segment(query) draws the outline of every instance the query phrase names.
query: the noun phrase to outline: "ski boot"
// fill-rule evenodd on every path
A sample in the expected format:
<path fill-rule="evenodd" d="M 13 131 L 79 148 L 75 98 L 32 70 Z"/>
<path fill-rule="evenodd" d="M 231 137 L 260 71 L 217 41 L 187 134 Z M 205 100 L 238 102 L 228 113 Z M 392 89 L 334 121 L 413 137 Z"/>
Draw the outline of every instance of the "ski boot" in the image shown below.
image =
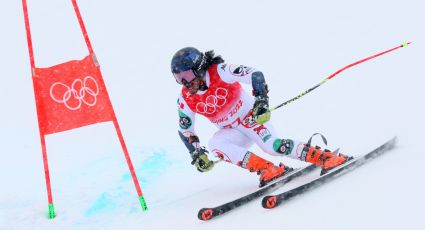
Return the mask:
<path fill-rule="evenodd" d="M 256 172 L 260 176 L 259 181 L 260 179 L 259 187 L 262 187 L 266 185 L 272 181 L 283 176 L 287 173 L 293 170 L 293 168 L 283 165 L 285 164 L 280 163 L 279 166 L 275 166 L 273 163 L 266 160 L 258 156 L 251 152 L 248 152 L 244 159 L 243 164 L 242 162 L 242 167 L 247 169 L 251 172 Z"/>
<path fill-rule="evenodd" d="M 317 133 L 312 136 L 304 147 L 301 154 L 301 160 L 323 167 L 320 175 L 326 174 L 330 170 L 336 167 L 345 163 L 350 160 L 354 159 L 353 157 L 345 155 L 341 153 L 338 153 L 339 149 L 338 149 L 333 152 L 327 149 L 323 150 L 318 146 L 311 146 L 311 140 L 313 136 L 317 135 L 321 135 L 322 138 L 325 144 L 327 144 L 327 142 L 323 135 Z"/>
<path fill-rule="evenodd" d="M 320 147 L 318 146 L 312 146 L 306 145 L 304 146 L 302 155 L 306 155 L 305 161 L 322 167 L 322 170 L 320 175 L 322 175 L 326 173 L 330 170 L 340 165 L 345 163 L 353 158 L 340 153 L 336 153 L 329 151 L 331 150 L 326 149 L 322 151 Z"/>

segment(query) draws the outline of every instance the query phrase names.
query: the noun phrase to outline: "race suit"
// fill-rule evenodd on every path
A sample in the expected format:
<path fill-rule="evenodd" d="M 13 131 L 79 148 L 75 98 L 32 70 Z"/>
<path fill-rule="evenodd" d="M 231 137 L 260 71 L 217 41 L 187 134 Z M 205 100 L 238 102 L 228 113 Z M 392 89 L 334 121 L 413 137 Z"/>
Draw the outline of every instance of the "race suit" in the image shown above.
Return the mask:
<path fill-rule="evenodd" d="M 187 137 L 191 135 L 196 135 L 194 130 L 195 126 L 195 113 L 203 115 L 219 128 L 219 129 L 210 140 L 208 145 L 210 150 L 218 157 L 226 161 L 240 166 L 244 164 L 245 156 L 249 153 L 248 149 L 255 143 L 265 152 L 272 155 L 279 156 L 285 155 L 295 159 L 302 159 L 301 153 L 305 143 L 289 139 L 279 139 L 270 121 L 261 125 L 255 122 L 252 117 L 252 110 L 254 103 L 254 98 L 243 89 L 240 83 L 251 84 L 252 73 L 256 71 L 255 69 L 241 65 L 232 65 L 221 63 L 223 64 L 213 65 L 208 69 L 205 80 L 208 87 L 207 91 L 199 91 L 195 94 L 192 94 L 183 86 L 178 99 L 178 110 L 180 131 Z"/>

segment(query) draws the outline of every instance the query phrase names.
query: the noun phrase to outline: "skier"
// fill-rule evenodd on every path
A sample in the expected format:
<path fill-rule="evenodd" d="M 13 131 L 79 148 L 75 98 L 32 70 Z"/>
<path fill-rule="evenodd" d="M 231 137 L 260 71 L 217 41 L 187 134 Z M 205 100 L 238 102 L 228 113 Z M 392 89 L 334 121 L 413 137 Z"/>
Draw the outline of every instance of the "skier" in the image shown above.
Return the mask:
<path fill-rule="evenodd" d="M 196 113 L 203 115 L 219 128 L 209 142 L 209 149 L 218 157 L 225 161 L 246 169 L 252 172 L 257 172 L 260 176 L 260 187 L 284 175 L 293 169 L 281 163 L 277 166 L 248 150 L 254 142 L 266 153 L 276 156 L 285 156 L 322 166 L 322 173 L 348 161 L 349 157 L 326 150 L 322 150 L 317 146 L 311 146 L 309 140 L 307 144 L 296 140 L 279 138 L 269 121 L 270 117 L 268 98 L 268 88 L 262 72 L 253 68 L 242 65 L 231 65 L 225 63 L 221 56 L 216 56 L 212 50 L 204 53 L 192 47 L 186 47 L 176 52 L 171 61 L 171 70 L 178 84 L 183 85 L 181 92 L 178 97 L 179 131 L 180 136 L 185 143 L 192 157 L 192 163 L 201 172 L 209 172 L 214 166 L 214 162 L 208 158 L 206 148 L 201 146 L 200 141 L 194 130 Z M 251 84 L 253 97 L 243 90 L 240 83 Z"/>

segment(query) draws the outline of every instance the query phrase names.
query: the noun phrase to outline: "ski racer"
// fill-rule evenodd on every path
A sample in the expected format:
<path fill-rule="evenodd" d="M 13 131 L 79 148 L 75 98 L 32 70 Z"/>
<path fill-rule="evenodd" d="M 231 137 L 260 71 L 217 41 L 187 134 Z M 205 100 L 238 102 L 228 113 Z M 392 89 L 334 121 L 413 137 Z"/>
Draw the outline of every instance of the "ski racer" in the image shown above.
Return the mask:
<path fill-rule="evenodd" d="M 283 164 L 275 165 L 252 152 L 248 149 L 255 143 L 266 153 L 276 156 L 284 156 L 322 166 L 322 173 L 346 162 L 349 158 L 343 154 L 339 154 L 310 145 L 310 141 L 306 143 L 297 140 L 280 138 L 270 122 L 270 115 L 268 99 L 268 88 L 263 73 L 257 69 L 241 65 L 226 64 L 221 56 L 216 56 L 212 50 L 204 53 L 192 47 L 187 47 L 181 49 L 174 54 L 171 61 L 171 70 L 177 83 L 183 86 L 178 97 L 179 133 L 190 153 L 193 165 L 201 172 L 209 172 L 214 166 L 214 161 L 209 160 L 206 147 L 201 147 L 200 140 L 195 131 L 195 114 L 203 115 L 216 125 L 219 129 L 209 141 L 209 150 L 223 160 L 260 175 L 260 187 L 284 175 L 293 169 Z M 241 87 L 241 83 L 252 85 L 252 96 Z"/>

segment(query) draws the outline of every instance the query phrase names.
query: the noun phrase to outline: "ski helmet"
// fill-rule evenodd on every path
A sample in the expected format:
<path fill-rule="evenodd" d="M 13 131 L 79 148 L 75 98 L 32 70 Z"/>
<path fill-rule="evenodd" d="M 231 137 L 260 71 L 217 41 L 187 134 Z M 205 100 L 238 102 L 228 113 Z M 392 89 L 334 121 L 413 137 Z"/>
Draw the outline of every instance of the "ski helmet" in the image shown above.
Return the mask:
<path fill-rule="evenodd" d="M 180 85 L 184 79 L 187 82 L 189 82 L 196 78 L 204 78 L 206 70 L 205 71 L 206 61 L 205 55 L 195 48 L 191 47 L 185 47 L 176 52 L 173 57 L 171 61 L 171 70 L 176 80 Z"/>

